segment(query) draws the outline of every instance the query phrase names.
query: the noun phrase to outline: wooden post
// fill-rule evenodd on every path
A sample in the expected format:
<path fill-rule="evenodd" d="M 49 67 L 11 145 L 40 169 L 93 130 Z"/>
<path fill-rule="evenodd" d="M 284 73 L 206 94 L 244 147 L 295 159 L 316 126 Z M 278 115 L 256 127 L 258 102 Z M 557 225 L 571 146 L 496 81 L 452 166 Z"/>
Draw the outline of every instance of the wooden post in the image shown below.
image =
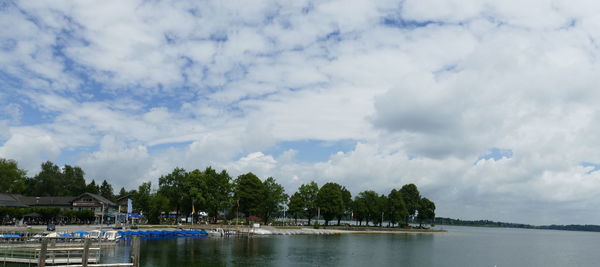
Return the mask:
<path fill-rule="evenodd" d="M 132 259 L 133 267 L 139 267 L 140 265 L 140 240 L 137 236 L 133 238 L 132 247 Z"/>
<path fill-rule="evenodd" d="M 48 240 L 47 238 L 42 238 L 41 241 L 41 248 L 39 253 L 39 257 L 38 266 L 41 267 L 45 267 L 46 265 L 46 256 L 47 252 Z"/>
<path fill-rule="evenodd" d="M 82 259 L 82 267 L 87 267 L 88 265 L 89 253 L 90 255 L 89 251 L 91 243 L 91 239 L 87 238 L 86 238 L 84 242 L 84 245 Z"/>

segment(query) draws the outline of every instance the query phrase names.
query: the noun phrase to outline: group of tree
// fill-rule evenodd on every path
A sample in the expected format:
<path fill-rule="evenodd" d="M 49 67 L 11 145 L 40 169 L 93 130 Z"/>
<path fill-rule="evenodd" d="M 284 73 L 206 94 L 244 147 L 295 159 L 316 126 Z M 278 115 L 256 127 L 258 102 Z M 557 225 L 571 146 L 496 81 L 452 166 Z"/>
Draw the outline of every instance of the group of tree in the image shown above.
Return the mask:
<path fill-rule="evenodd" d="M 352 200 L 351 193 L 344 187 L 336 183 L 326 183 L 320 189 L 314 181 L 300 186 L 297 192 L 292 195 L 288 204 L 290 213 L 296 221 L 300 218 L 308 219 L 308 224 L 317 215 L 321 216 L 327 226 L 332 219 L 337 219 L 338 226 L 342 218 L 357 220 L 360 226 L 364 221 L 366 226 L 371 222 L 375 225 L 383 226 L 383 222 L 387 220 L 388 226 L 407 225 L 410 218 L 416 217 L 420 223 L 426 220 L 432 220 L 435 215 L 435 204 L 427 198 L 422 198 L 415 184 L 404 185 L 400 190 L 392 189 L 388 195 L 380 195 L 374 191 L 368 190 L 361 192 Z"/>
<path fill-rule="evenodd" d="M 283 187 L 272 176 L 262 180 L 253 173 L 243 174 L 234 179 L 224 170 L 219 172 L 210 167 L 203 170 L 186 171 L 182 168 L 177 168 L 158 179 L 158 186 L 153 191 L 151 182 L 144 182 L 137 189 L 129 191 L 122 187 L 115 196 L 112 185 L 105 180 L 98 186 L 93 180 L 87 185 L 82 168 L 67 165 L 61 168 L 49 161 L 42 164 L 40 172 L 30 179 L 23 170 L 19 169 L 15 161 L 0 159 L 0 188 L 1 192 L 18 193 L 33 196 L 75 196 L 85 192 L 99 194 L 110 200 L 127 196 L 133 200 L 134 210 L 143 214 L 152 223 L 157 223 L 162 215 L 174 214 L 177 220 L 182 216 L 186 218 L 195 211 L 206 211 L 213 221 L 224 214 L 227 219 L 232 219 L 240 215 L 246 218 L 253 216 L 267 222 L 287 209 L 288 214 L 296 220 L 307 219 L 309 225 L 318 215 L 328 226 L 331 220 L 337 220 L 338 226 L 343 219 L 357 220 L 361 226 L 362 223 L 382 226 L 385 220 L 391 226 L 408 224 L 410 218 L 416 219 L 420 222 L 431 220 L 435 215 L 435 204 L 427 198 L 422 197 L 414 184 L 405 185 L 399 189 L 393 189 L 386 195 L 381 195 L 371 190 L 361 192 L 353 198 L 350 191 L 338 183 L 330 182 L 320 187 L 314 182 L 300 185 L 297 191 L 288 197 Z"/>
<path fill-rule="evenodd" d="M 70 223 L 85 224 L 95 222 L 95 215 L 93 211 L 89 210 L 71 210 L 56 208 L 48 208 L 28 207 L 24 208 L 18 207 L 0 207 L 0 222 L 3 224 L 14 224 L 15 222 L 9 220 L 14 220 L 18 221 L 24 219 L 27 224 L 45 224 L 49 222 Z"/>
<path fill-rule="evenodd" d="M 115 197 L 112 186 L 105 179 L 100 186 L 93 180 L 88 184 L 86 184 L 85 173 L 80 167 L 67 165 L 60 167 L 49 161 L 42 163 L 40 172 L 36 175 L 32 177 L 27 177 L 26 172 L 19 168 L 16 161 L 0 158 L 0 192 L 19 194 L 30 196 L 76 196 L 85 192 L 99 194 L 110 200 L 115 200 Z"/>

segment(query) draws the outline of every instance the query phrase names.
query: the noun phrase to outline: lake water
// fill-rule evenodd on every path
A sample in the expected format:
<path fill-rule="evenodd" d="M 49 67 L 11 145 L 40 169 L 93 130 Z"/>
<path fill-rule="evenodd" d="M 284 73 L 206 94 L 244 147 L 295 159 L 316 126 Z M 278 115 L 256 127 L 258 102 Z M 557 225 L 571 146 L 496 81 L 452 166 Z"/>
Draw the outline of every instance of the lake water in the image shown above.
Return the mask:
<path fill-rule="evenodd" d="M 423 234 L 349 234 L 324 236 L 310 235 L 280 236 L 262 236 L 250 238 L 188 238 L 153 240 L 143 240 L 141 248 L 142 254 L 141 265 L 149 267 L 168 266 L 363 266 L 462 266 L 542 266 L 546 267 L 585 266 L 600 266 L 600 233 L 518 229 L 461 227 L 441 226 L 449 233 Z M 105 251 L 105 258 L 111 262 L 126 262 L 131 248 L 120 243 L 116 248 Z"/>

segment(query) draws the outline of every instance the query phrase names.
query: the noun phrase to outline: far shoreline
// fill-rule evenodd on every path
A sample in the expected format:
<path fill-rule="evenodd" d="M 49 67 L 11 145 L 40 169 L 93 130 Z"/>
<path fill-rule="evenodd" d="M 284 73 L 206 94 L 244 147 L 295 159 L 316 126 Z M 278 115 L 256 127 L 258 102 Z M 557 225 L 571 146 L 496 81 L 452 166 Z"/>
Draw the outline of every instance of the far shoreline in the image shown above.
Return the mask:
<path fill-rule="evenodd" d="M 136 230 L 140 231 L 153 230 L 201 229 L 206 230 L 227 229 L 241 231 L 252 231 L 259 235 L 309 235 L 313 234 L 317 235 L 322 234 L 423 234 L 446 233 L 449 231 L 443 229 L 439 229 L 393 228 L 367 226 L 320 226 L 318 229 L 310 226 L 274 226 L 260 225 L 260 227 L 254 228 L 248 225 L 234 225 L 212 224 L 202 224 L 198 225 L 138 225 L 136 229 L 115 229 L 111 226 L 89 225 L 66 225 L 56 226 L 56 232 L 67 232 L 101 230 L 105 231 L 116 230 Z M 0 226 L 0 233 L 49 233 L 44 225 L 23 226 Z"/>

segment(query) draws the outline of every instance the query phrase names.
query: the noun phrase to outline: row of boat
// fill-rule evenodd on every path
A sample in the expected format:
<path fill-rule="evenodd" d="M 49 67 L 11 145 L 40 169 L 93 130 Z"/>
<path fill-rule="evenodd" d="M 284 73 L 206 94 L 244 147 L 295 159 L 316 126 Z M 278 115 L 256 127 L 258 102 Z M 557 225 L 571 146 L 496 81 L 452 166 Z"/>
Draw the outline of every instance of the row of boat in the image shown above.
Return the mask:
<path fill-rule="evenodd" d="M 66 232 L 60 233 L 54 232 L 47 234 L 38 234 L 28 237 L 40 238 L 44 237 L 62 239 L 79 239 L 88 238 L 109 241 L 116 241 L 120 239 L 126 239 L 134 237 L 149 238 L 165 238 L 188 237 L 192 237 L 207 236 L 209 233 L 203 230 L 174 230 L 170 231 L 166 230 L 158 231 L 159 230 L 136 231 L 126 230 L 128 231 L 108 231 L 93 230 L 89 231 L 84 231 Z M 27 237 L 17 234 L 0 234 L 0 238 L 9 239 L 11 240 L 25 238 Z"/>
<path fill-rule="evenodd" d="M 204 236 L 208 235 L 208 232 L 201 230 L 178 230 L 170 231 L 164 230 L 160 231 L 156 230 L 150 230 L 146 231 L 118 231 L 118 234 L 122 237 L 131 237 L 135 236 L 146 237 L 183 237 L 200 236 Z"/>

